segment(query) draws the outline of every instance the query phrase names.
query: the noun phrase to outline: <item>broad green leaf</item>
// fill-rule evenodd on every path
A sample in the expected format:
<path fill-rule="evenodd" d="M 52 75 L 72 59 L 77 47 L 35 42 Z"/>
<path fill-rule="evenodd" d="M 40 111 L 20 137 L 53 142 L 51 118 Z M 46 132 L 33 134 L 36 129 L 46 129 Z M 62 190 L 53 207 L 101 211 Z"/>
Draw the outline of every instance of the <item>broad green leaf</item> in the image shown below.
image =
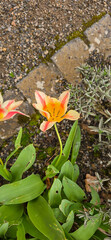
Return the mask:
<path fill-rule="evenodd" d="M 15 148 L 17 149 L 21 147 L 21 143 L 22 133 L 22 127 L 19 131 L 18 135 L 15 141 Z"/>
<path fill-rule="evenodd" d="M 100 205 L 100 199 L 99 195 L 96 190 L 92 187 L 90 187 L 91 189 L 91 194 L 92 198 L 90 202 L 91 204 L 96 205 Z"/>
<path fill-rule="evenodd" d="M 15 223 L 17 225 L 13 225 L 9 227 L 6 233 L 6 236 L 9 240 L 9 238 L 12 239 L 16 239 L 17 233 L 17 228 L 18 224 L 16 223 Z"/>
<path fill-rule="evenodd" d="M 83 209 L 82 204 L 80 203 L 75 203 L 70 201 L 66 199 L 63 199 L 59 207 L 62 213 L 67 217 L 72 210 L 73 210 L 74 214 L 76 212 L 77 214 L 78 211 L 82 211 Z"/>
<path fill-rule="evenodd" d="M 0 175 L 5 179 L 9 181 L 11 181 L 12 177 L 11 173 L 2 165 L 0 163 Z"/>
<path fill-rule="evenodd" d="M 74 232 L 70 234 L 73 238 L 74 236 L 74 239 L 79 240 L 89 240 L 94 234 L 99 227 L 101 223 L 102 219 L 102 214 L 97 214 L 93 216 L 92 219 L 87 222 L 87 225 L 83 225 L 80 227 Z"/>
<path fill-rule="evenodd" d="M 72 201 L 76 201 L 79 202 L 85 199 L 86 199 L 85 193 L 84 192 L 77 184 L 66 177 L 64 177 L 62 182 L 63 184 L 63 190 L 68 199 L 68 200 Z"/>
<path fill-rule="evenodd" d="M 60 170 L 63 164 L 68 160 L 70 153 L 72 145 L 75 135 L 78 123 L 78 121 L 76 120 L 73 125 L 71 129 L 67 140 L 63 150 L 63 154 L 59 162 L 57 161 L 59 156 L 55 156 L 57 157 L 53 160 L 52 165 L 53 165 L 59 170 Z"/>
<path fill-rule="evenodd" d="M 76 182 L 79 176 L 80 172 L 79 173 L 79 168 L 77 164 L 74 164 L 74 172 L 73 179 L 71 179 L 75 182 Z"/>
<path fill-rule="evenodd" d="M 5 223 L 1 225 L 0 223 L 0 237 L 4 237 L 8 229 L 8 227 L 9 223 Z"/>
<path fill-rule="evenodd" d="M 58 207 L 62 199 L 61 196 L 62 183 L 61 182 L 59 179 L 55 178 L 53 183 L 49 191 L 48 196 L 48 201 L 51 207 Z"/>
<path fill-rule="evenodd" d="M 54 215 L 58 221 L 58 222 L 63 223 L 66 221 L 66 218 L 62 212 L 59 208 L 54 208 L 52 209 L 54 213 Z"/>
<path fill-rule="evenodd" d="M 29 202 L 27 208 L 29 217 L 32 222 L 39 231 L 43 234 L 50 240 L 66 240 L 63 230 L 61 226 L 56 219 L 52 210 L 45 199 L 41 196 L 38 197 L 38 198 Z M 35 210 L 36 208 L 36 212 Z"/>
<path fill-rule="evenodd" d="M 21 179 L 24 172 L 28 170 L 33 164 L 35 160 L 36 154 L 35 149 L 31 143 L 30 145 L 29 145 L 22 150 L 16 161 L 12 166 L 10 169 L 12 174 L 12 181 L 17 181 Z"/>
<path fill-rule="evenodd" d="M 81 133 L 80 128 L 78 125 L 77 127 L 74 139 L 72 149 L 71 159 L 71 163 L 74 164 L 76 160 L 78 155 L 81 142 Z"/>
<path fill-rule="evenodd" d="M 5 205 L 14 204 L 18 204 L 22 203 L 27 202 L 37 197 L 43 192 L 46 187 L 40 178 L 40 177 L 41 176 L 32 174 L 33 175 L 31 175 L 24 179 L 13 183 L 4 185 L 0 187 L 0 203 Z"/>
<path fill-rule="evenodd" d="M 48 240 L 48 238 L 43 235 L 33 224 L 27 215 L 24 215 L 22 221 L 23 224 L 25 229 L 25 233 L 27 233 L 31 236 L 33 237 L 37 237 L 37 239 L 42 240 Z"/>
<path fill-rule="evenodd" d="M 79 175 L 79 168 L 77 164 L 74 164 L 74 167 L 72 164 L 68 159 L 67 163 L 66 161 L 61 168 L 61 170 L 58 178 L 59 178 L 61 181 L 64 176 L 65 176 L 73 181 L 76 181 Z"/>
<path fill-rule="evenodd" d="M 17 240 L 26 240 L 25 235 L 25 230 L 23 224 L 21 224 L 23 223 L 19 224 L 17 228 L 18 228 L 17 231 Z"/>
<path fill-rule="evenodd" d="M 22 216 L 24 209 L 23 205 L 16 205 L 6 206 L 4 205 L 0 207 L 0 223 L 6 222 L 10 222 L 8 223 L 11 224 L 15 223 L 16 219 L 17 220 Z"/>
<path fill-rule="evenodd" d="M 69 161 L 65 162 L 61 168 L 61 170 L 58 178 L 59 178 L 61 181 L 64 176 L 65 176 L 70 179 L 72 180 L 74 176 L 74 168 L 71 162 L 68 160 Z"/>
<path fill-rule="evenodd" d="M 63 228 L 65 232 L 69 232 L 71 229 L 73 225 L 74 221 L 74 215 L 73 211 L 71 211 L 68 216 L 66 220 L 66 223 L 63 224 L 62 227 Z"/>
<path fill-rule="evenodd" d="M 51 178 L 58 174 L 59 172 L 53 165 L 49 165 L 47 168 L 46 173 L 45 171 L 46 175 L 43 179 L 43 181 L 47 179 L 47 178 Z"/>

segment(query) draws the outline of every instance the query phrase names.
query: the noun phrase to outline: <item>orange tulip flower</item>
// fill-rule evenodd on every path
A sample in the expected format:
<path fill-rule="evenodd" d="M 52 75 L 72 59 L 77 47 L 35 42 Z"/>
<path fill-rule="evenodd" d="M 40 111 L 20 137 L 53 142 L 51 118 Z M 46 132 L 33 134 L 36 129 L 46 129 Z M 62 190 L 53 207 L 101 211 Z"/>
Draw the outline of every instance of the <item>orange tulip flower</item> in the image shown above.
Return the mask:
<path fill-rule="evenodd" d="M 44 132 L 49 129 L 57 122 L 61 122 L 63 119 L 76 120 L 80 117 L 80 115 L 77 111 L 71 110 L 66 113 L 67 109 L 67 105 L 69 100 L 70 95 L 70 91 L 68 90 L 69 91 L 65 91 L 60 95 L 59 100 L 56 99 L 46 95 L 46 94 L 40 91 L 35 91 L 35 96 L 37 103 L 38 104 L 34 103 L 33 105 L 41 114 L 47 118 L 47 121 L 43 121 L 43 122 L 40 127 L 40 129 Z"/>
<path fill-rule="evenodd" d="M 0 92 L 0 121 L 2 121 L 7 120 L 11 118 L 16 114 L 18 113 L 19 114 L 24 115 L 28 117 L 28 115 L 26 115 L 23 113 L 19 111 L 18 111 L 14 109 L 16 108 L 22 104 L 22 101 L 15 102 L 15 100 L 8 100 L 3 103 L 3 98 Z"/>

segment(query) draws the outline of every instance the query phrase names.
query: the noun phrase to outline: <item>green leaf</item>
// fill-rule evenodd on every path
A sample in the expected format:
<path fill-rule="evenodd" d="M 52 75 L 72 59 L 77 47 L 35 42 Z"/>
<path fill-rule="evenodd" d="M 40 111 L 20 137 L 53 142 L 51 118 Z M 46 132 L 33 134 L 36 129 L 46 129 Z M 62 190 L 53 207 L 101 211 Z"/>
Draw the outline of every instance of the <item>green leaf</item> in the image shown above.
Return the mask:
<path fill-rule="evenodd" d="M 4 204 L 5 205 L 14 204 L 18 204 L 26 202 L 31 200 L 37 197 L 43 192 L 46 187 L 40 178 L 40 177 L 41 176 L 32 174 L 33 175 L 31 175 L 24 179 L 13 183 L 4 185 L 0 187 L 0 203 Z"/>
<path fill-rule="evenodd" d="M 5 223 L 1 225 L 0 223 L 0 237 L 4 237 L 8 229 L 8 227 L 9 223 Z"/>
<path fill-rule="evenodd" d="M 100 205 L 100 199 L 99 195 L 96 190 L 92 187 L 90 187 L 91 189 L 91 194 L 92 198 L 90 202 L 91 204 L 96 205 Z"/>
<path fill-rule="evenodd" d="M 63 150 L 63 154 L 67 157 L 68 160 L 69 156 L 71 149 L 73 141 L 75 137 L 77 127 L 78 123 L 78 121 L 76 120 L 73 125 L 71 129 L 67 140 L 65 146 Z"/>
<path fill-rule="evenodd" d="M 71 163 L 74 164 L 76 160 L 78 155 L 81 142 L 81 133 L 80 128 L 78 125 L 77 127 L 74 140 L 73 143 L 72 150 L 71 159 Z"/>
<path fill-rule="evenodd" d="M 51 207 L 58 207 L 61 201 L 62 200 L 61 195 L 62 184 L 60 180 L 55 178 L 53 183 L 49 191 L 48 196 L 48 201 Z"/>
<path fill-rule="evenodd" d="M 48 238 L 43 235 L 33 224 L 27 215 L 24 215 L 22 221 L 23 224 L 25 229 L 25 233 L 27 233 L 31 236 L 33 237 L 37 237 L 37 239 L 42 240 L 48 240 Z"/>
<path fill-rule="evenodd" d="M 22 150 L 16 161 L 12 166 L 10 169 L 12 174 L 12 181 L 17 181 L 21 179 L 24 172 L 28 170 L 33 164 L 35 160 L 36 156 L 35 148 L 34 148 L 32 144 L 29 145 Z"/>
<path fill-rule="evenodd" d="M 52 165 L 53 165 L 59 170 L 60 170 L 63 164 L 68 160 L 70 153 L 72 145 L 75 135 L 78 123 L 78 121 L 76 120 L 73 125 L 71 129 L 67 140 L 63 150 L 63 154 L 60 161 L 59 160 L 59 164 L 57 161 L 59 156 L 55 156 L 57 157 L 53 160 Z"/>
<path fill-rule="evenodd" d="M 15 76 L 13 72 L 10 72 L 9 75 L 11 78 L 14 78 Z"/>
<path fill-rule="evenodd" d="M 102 232 L 98 230 L 97 230 L 93 236 L 93 239 L 96 240 L 109 240 L 111 239 L 107 237 L 107 235 Z"/>
<path fill-rule="evenodd" d="M 68 160 L 68 161 L 64 163 L 62 167 L 58 178 L 59 178 L 61 181 L 64 176 L 65 176 L 70 179 L 72 180 L 74 176 L 74 168 L 71 162 Z"/>
<path fill-rule="evenodd" d="M 27 208 L 29 217 L 32 222 L 39 231 L 43 234 L 50 240 L 66 240 L 63 230 L 61 226 L 56 219 L 52 210 L 45 199 L 41 196 L 38 197 L 38 198 L 29 202 Z M 35 210 L 36 208 L 36 212 Z"/>
<path fill-rule="evenodd" d="M 46 175 L 43 179 L 43 181 L 47 179 L 47 178 L 51 178 L 58 174 L 59 172 L 53 165 L 49 165 L 47 168 L 46 173 L 45 171 Z"/>
<path fill-rule="evenodd" d="M 83 209 L 82 204 L 80 203 L 74 203 L 66 199 L 63 199 L 59 207 L 60 209 L 66 217 L 67 217 L 72 210 L 73 210 L 74 214 L 76 212 L 77 214 L 78 211 L 82 211 Z"/>
<path fill-rule="evenodd" d="M 68 240 L 76 240 L 69 234 L 71 233 L 65 232 L 66 238 Z"/>
<path fill-rule="evenodd" d="M 6 240 L 7 238 L 10 239 L 8 238 L 15 239 L 16 239 L 17 233 L 17 229 L 18 223 L 15 224 L 17 225 L 13 225 L 9 227 L 6 233 L 6 238 L 7 236 Z"/>
<path fill-rule="evenodd" d="M 12 224 L 16 222 L 14 221 L 16 221 L 22 216 L 24 209 L 23 205 L 17 205 L 5 206 L 6 205 L 0 207 L 0 223 L 9 222 L 9 224 Z"/>
<path fill-rule="evenodd" d="M 11 173 L 5 168 L 4 167 L 4 166 L 0 164 L 0 175 L 5 179 L 9 181 L 11 181 L 12 177 Z"/>
<path fill-rule="evenodd" d="M 23 224 L 22 223 L 18 225 L 17 236 L 17 240 L 26 240 L 25 235 L 25 230 Z"/>
<path fill-rule="evenodd" d="M 74 164 L 74 167 L 72 164 L 68 159 L 67 163 L 66 161 L 61 168 L 61 170 L 58 178 L 59 178 L 61 181 L 64 176 L 65 176 L 73 181 L 76 181 L 79 175 L 79 168 L 77 164 Z"/>
<path fill-rule="evenodd" d="M 9 223 L 5 223 L 1 225 L 0 223 L 0 237 L 4 237 L 8 229 L 8 227 Z"/>
<path fill-rule="evenodd" d="M 15 141 L 15 148 L 17 149 L 21 147 L 21 143 L 22 133 L 22 128 L 21 128 Z"/>
<path fill-rule="evenodd" d="M 79 173 L 79 168 L 77 164 L 74 164 L 74 172 L 72 180 L 75 182 L 76 182 L 79 176 L 80 172 Z"/>
<path fill-rule="evenodd" d="M 74 232 L 70 234 L 73 238 L 74 236 L 74 239 L 79 240 L 89 240 L 94 234 L 99 227 L 101 223 L 102 219 L 102 214 L 97 214 L 93 216 L 91 220 L 88 221 L 86 226 L 84 225 L 83 225 L 80 227 Z"/>
<path fill-rule="evenodd" d="M 73 225 L 74 221 L 74 215 L 73 211 L 71 211 L 68 216 L 66 220 L 66 223 L 63 224 L 62 227 L 63 228 L 65 232 L 69 232 L 71 229 Z"/>
<path fill-rule="evenodd" d="M 59 172 L 63 164 L 67 161 L 67 157 L 63 155 L 62 155 L 60 160 L 58 165 L 57 162 L 57 161 L 59 157 L 59 155 L 57 155 L 54 159 L 52 163 L 52 165 L 56 167 L 57 170 L 58 168 Z"/>
<path fill-rule="evenodd" d="M 68 199 L 68 200 L 72 201 L 76 201 L 79 202 L 85 199 L 86 199 L 85 193 L 84 192 L 77 184 L 66 177 L 64 177 L 62 182 L 63 184 L 63 190 Z"/>
<path fill-rule="evenodd" d="M 7 157 L 4 165 L 6 169 L 6 167 L 7 163 L 12 156 L 18 151 L 18 148 L 16 149 L 7 156 L 9 157 Z"/>
<path fill-rule="evenodd" d="M 54 213 L 54 215 L 58 221 L 58 222 L 63 223 L 66 221 L 66 218 L 59 208 L 54 208 L 52 209 Z"/>

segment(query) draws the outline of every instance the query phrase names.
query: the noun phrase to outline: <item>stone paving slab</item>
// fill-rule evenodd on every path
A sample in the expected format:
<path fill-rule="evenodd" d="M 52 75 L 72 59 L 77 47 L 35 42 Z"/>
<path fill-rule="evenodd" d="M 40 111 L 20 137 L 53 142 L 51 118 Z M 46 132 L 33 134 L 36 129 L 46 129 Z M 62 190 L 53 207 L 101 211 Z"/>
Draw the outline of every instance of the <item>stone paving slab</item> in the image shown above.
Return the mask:
<path fill-rule="evenodd" d="M 0 122 L 0 143 L 1 145 L 1 140 L 6 139 L 12 136 L 19 130 L 22 125 L 19 121 L 19 118 L 21 115 L 23 120 L 25 118 L 27 121 L 26 117 L 22 116 L 23 115 L 16 114 L 13 118 L 6 121 Z M 14 89 L 14 91 L 9 90 L 9 92 L 8 90 L 4 96 L 3 94 L 3 100 L 5 101 L 11 99 L 9 100 L 14 99 L 16 100 L 14 101 L 19 101 L 23 100 L 23 102 L 20 106 L 18 109 L 17 107 L 17 109 L 26 114 L 29 115 L 33 113 L 34 113 L 33 107 L 26 101 L 24 101 L 24 99 L 22 95 L 23 94 L 17 93 Z"/>
<path fill-rule="evenodd" d="M 90 42 L 90 45 L 89 52 L 91 52 L 96 49 L 97 49 L 98 52 L 102 52 L 105 56 L 106 58 L 111 55 L 111 19 L 110 15 L 106 14 L 105 16 L 96 23 L 94 24 L 84 32 Z"/>
<path fill-rule="evenodd" d="M 69 82 L 74 84 L 76 81 L 80 81 L 80 75 L 77 69 L 81 64 L 83 64 L 88 57 L 89 55 L 88 47 L 87 46 L 80 38 L 75 38 L 77 39 L 72 40 L 69 42 L 64 46 L 55 54 L 52 57 L 53 62 L 54 62 L 62 73 L 64 77 Z"/>
<path fill-rule="evenodd" d="M 46 94 L 54 96 L 55 94 L 54 89 L 56 81 L 61 78 L 61 74 L 54 64 L 52 63 L 47 64 L 49 65 L 43 64 L 41 64 L 27 75 L 22 81 L 17 84 L 17 89 L 18 87 L 21 92 L 22 90 L 23 95 L 26 97 L 30 104 L 34 102 L 35 102 L 35 90 L 40 90 L 45 92 Z"/>

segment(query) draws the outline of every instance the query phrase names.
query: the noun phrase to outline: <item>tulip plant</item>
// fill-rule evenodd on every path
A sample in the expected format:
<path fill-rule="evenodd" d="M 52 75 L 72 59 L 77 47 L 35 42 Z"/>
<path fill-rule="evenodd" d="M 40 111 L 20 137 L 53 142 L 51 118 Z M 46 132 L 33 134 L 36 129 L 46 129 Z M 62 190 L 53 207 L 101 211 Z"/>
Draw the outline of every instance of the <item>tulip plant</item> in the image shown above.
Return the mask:
<path fill-rule="evenodd" d="M 66 91 L 60 95 L 59 100 L 50 97 L 40 91 L 36 91 L 35 96 L 38 103 L 33 105 L 47 120 L 41 124 L 40 129 L 44 132 L 49 129 L 54 125 L 60 145 L 60 154 L 53 159 L 52 163 L 47 168 L 43 179 L 37 174 L 33 173 L 24 178 L 23 173 L 30 169 L 36 158 L 36 152 L 32 143 L 22 149 L 16 160 L 11 167 L 7 170 L 7 162 L 21 146 L 22 132 L 22 128 L 21 128 L 15 141 L 15 149 L 7 158 L 5 164 L 0 159 L 0 175 L 9 182 L 0 187 L 0 239 L 7 240 L 27 240 L 25 239 L 34 240 L 84 240 L 93 239 L 102 240 L 108 235 L 109 225 L 105 223 L 109 220 L 106 212 L 104 215 L 103 206 L 100 205 L 100 199 L 98 193 L 92 187 L 91 196 L 91 200 L 89 203 L 85 193 L 76 182 L 79 176 L 79 168 L 76 162 L 80 147 L 81 135 L 80 128 L 78 124 L 79 115 L 76 111 L 71 110 L 66 113 L 70 92 Z M 20 102 L 15 103 L 15 100 L 10 100 L 3 103 L 2 97 L 0 95 L 0 119 L 6 120 L 18 113 L 22 114 L 21 112 L 13 110 L 22 103 Z M 75 120 L 63 149 L 62 142 L 59 133 L 57 129 L 56 122 L 60 122 L 65 119 Z M 46 179 L 50 179 L 51 184 L 50 189 L 47 188 Z"/>

